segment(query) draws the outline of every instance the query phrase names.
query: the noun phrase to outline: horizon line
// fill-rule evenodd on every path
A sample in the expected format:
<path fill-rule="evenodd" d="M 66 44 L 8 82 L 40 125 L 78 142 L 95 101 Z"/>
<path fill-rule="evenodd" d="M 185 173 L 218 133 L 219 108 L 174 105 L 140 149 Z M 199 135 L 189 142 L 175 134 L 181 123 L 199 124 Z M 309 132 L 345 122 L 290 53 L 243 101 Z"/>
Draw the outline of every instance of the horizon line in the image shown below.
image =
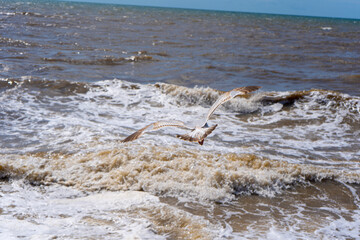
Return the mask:
<path fill-rule="evenodd" d="M 359 18 L 345 17 L 321 16 L 322 15 L 312 15 L 290 14 L 283 13 L 263 12 L 248 11 L 232 10 L 215 9 L 195 8 L 180 7 L 158 6 L 151 5 L 129 4 L 116 3 L 104 2 L 95 2 L 84 0 L 56 0 L 59 2 L 81 3 L 93 4 L 106 5 L 113 5 L 129 7 L 139 7 L 152 8 L 173 9 L 180 9 L 194 11 L 199 11 L 220 12 L 236 13 L 249 14 L 256 14 L 273 15 L 282 16 L 303 17 L 314 18 L 335 19 L 339 19 L 353 21 L 360 21 L 360 16 Z"/>

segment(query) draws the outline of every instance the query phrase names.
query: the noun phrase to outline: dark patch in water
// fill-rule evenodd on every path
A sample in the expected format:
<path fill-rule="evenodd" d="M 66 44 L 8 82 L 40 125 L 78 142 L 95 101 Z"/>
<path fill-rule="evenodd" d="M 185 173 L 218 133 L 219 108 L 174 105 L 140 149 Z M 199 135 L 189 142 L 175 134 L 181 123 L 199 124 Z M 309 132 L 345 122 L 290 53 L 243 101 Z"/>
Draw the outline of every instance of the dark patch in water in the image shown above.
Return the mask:
<path fill-rule="evenodd" d="M 66 96 L 76 94 L 82 94 L 86 93 L 89 89 L 88 84 L 79 82 L 71 82 L 64 80 L 55 80 L 57 81 L 39 79 L 35 78 L 30 78 L 24 80 L 16 79 L 12 79 L 0 80 L 0 89 L 8 89 L 13 88 L 17 86 L 20 86 L 25 89 L 36 89 L 44 94 L 47 93 L 53 96 L 56 95 L 62 96 Z"/>
<path fill-rule="evenodd" d="M 304 98 L 306 96 L 310 94 L 310 91 L 299 91 L 295 92 L 285 96 L 265 96 L 259 101 L 264 105 L 271 105 L 276 103 L 280 103 L 286 107 L 291 106 L 297 101 Z"/>

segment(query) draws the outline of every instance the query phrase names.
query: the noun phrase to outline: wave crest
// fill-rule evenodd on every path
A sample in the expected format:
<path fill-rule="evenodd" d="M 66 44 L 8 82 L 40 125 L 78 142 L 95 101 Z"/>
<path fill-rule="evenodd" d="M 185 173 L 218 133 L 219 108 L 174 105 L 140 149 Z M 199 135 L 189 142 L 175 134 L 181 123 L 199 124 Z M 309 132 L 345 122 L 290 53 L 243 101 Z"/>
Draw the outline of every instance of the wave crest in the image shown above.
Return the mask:
<path fill-rule="evenodd" d="M 151 145 L 134 145 L 117 146 L 111 149 L 83 154 L 49 154 L 43 153 L 20 155 L 11 155 L 1 156 L 4 160 L 0 167 L 1 179 L 16 178 L 24 178 L 34 184 L 51 184 L 56 183 L 89 191 L 97 191 L 103 189 L 115 191 L 124 190 L 146 191 L 161 196 L 181 196 L 189 198 L 216 201 L 230 200 L 239 194 L 258 194 L 266 196 L 271 196 L 278 193 L 294 184 L 306 183 L 306 181 L 320 181 L 326 179 L 355 183 L 360 183 L 360 174 L 351 172 L 347 173 L 333 169 L 327 169 L 315 166 L 290 163 L 263 158 L 252 154 L 220 153 L 211 153 L 204 151 L 191 151 L 179 146 L 162 147 Z"/>

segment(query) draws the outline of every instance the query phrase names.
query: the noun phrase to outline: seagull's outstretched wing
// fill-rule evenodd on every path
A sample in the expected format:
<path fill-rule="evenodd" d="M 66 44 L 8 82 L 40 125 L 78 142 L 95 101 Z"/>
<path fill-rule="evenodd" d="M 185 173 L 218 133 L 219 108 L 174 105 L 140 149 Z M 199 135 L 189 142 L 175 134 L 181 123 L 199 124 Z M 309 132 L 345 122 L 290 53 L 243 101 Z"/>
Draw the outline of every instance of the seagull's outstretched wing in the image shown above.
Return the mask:
<path fill-rule="evenodd" d="M 145 132 L 151 131 L 155 131 L 161 128 L 166 127 L 176 127 L 190 129 L 190 128 L 186 126 L 183 122 L 173 120 L 175 121 L 160 121 L 152 123 L 137 131 L 127 137 L 120 142 L 127 142 L 135 140 L 142 136 Z"/>
<path fill-rule="evenodd" d="M 248 86 L 244 87 L 236 88 L 232 90 L 227 92 L 220 96 L 217 100 L 212 106 L 208 112 L 204 124 L 205 126 L 207 122 L 210 118 L 216 109 L 221 105 L 239 95 L 244 95 L 251 92 L 255 91 L 261 88 L 260 86 Z"/>

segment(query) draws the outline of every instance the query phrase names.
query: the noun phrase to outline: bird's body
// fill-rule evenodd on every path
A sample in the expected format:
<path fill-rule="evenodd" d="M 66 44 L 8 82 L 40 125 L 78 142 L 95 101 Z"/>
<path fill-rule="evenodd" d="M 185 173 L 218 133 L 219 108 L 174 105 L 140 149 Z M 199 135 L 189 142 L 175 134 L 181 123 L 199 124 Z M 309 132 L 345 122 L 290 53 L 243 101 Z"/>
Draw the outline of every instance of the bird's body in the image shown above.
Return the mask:
<path fill-rule="evenodd" d="M 201 145 L 203 145 L 204 140 L 208 135 L 212 133 L 212 132 L 217 126 L 217 124 L 214 125 L 209 127 L 210 126 L 201 126 L 203 127 L 197 126 L 189 133 L 181 135 L 177 135 L 177 137 L 183 140 L 193 142 L 197 142 Z"/>
<path fill-rule="evenodd" d="M 225 93 L 218 98 L 216 102 L 212 105 L 207 114 L 204 123 L 194 128 L 190 128 L 186 126 L 183 122 L 179 121 L 159 121 L 148 125 L 125 138 L 122 142 L 127 142 L 135 140 L 142 136 L 145 132 L 150 131 L 154 131 L 159 129 L 163 127 L 175 127 L 191 129 L 191 132 L 181 135 L 177 135 L 177 137 L 183 140 L 193 142 L 197 142 L 202 146 L 205 138 L 214 131 L 217 126 L 217 124 L 211 126 L 207 125 L 210 118 L 218 107 L 228 101 L 239 95 L 244 95 L 253 91 L 257 90 L 262 87 L 256 86 L 248 86 L 244 87 L 236 88 L 230 91 Z"/>

